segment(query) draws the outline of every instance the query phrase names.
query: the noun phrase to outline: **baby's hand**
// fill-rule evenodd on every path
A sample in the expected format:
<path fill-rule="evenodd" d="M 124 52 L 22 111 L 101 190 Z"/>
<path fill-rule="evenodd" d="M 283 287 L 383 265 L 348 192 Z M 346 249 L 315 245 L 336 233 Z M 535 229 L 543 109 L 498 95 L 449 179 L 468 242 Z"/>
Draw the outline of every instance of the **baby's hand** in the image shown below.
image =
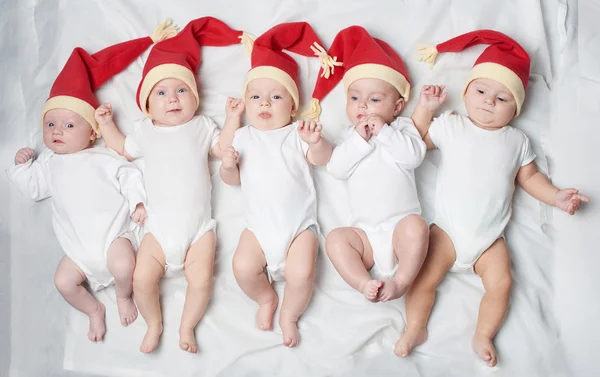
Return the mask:
<path fill-rule="evenodd" d="M 377 136 L 381 130 L 386 124 L 383 118 L 377 115 L 369 115 L 365 120 L 365 121 L 371 132 L 373 134 Z"/>
<path fill-rule="evenodd" d="M 229 117 L 231 116 L 236 117 L 241 117 L 244 111 L 245 107 L 245 105 L 242 99 L 236 98 L 228 97 L 226 104 L 226 116 Z"/>
<path fill-rule="evenodd" d="M 572 215 L 579 209 L 581 202 L 589 202 L 589 198 L 583 195 L 579 194 L 577 189 L 571 188 L 567 189 L 559 190 L 555 195 L 553 199 L 555 206 L 560 209 Z"/>
<path fill-rule="evenodd" d="M 131 216 L 133 220 L 137 223 L 144 224 L 147 219 L 147 212 L 143 204 L 144 203 L 138 203 L 134 211 Z"/>
<path fill-rule="evenodd" d="M 100 126 L 104 126 L 112 122 L 113 120 L 112 107 L 111 103 L 106 102 L 98 107 L 95 111 L 94 115 L 96 120 Z"/>
<path fill-rule="evenodd" d="M 301 139 L 310 145 L 317 144 L 321 140 L 322 136 L 321 134 L 322 126 L 321 124 L 314 121 L 310 121 L 298 120 L 299 124 L 297 129 L 300 135 Z"/>
<path fill-rule="evenodd" d="M 229 146 L 224 150 L 222 160 L 222 168 L 226 170 L 234 170 L 237 166 L 238 162 L 239 154 L 235 149 L 233 146 Z"/>
<path fill-rule="evenodd" d="M 422 87 L 419 100 L 419 105 L 430 111 L 434 111 L 446 100 L 447 94 L 443 92 L 446 86 L 442 85 L 438 86 L 436 85 L 426 85 Z"/>
<path fill-rule="evenodd" d="M 29 148 L 23 148 L 19 150 L 18 150 L 15 156 L 14 163 L 17 165 L 23 164 L 30 160 L 34 156 L 35 152 L 33 149 Z"/>
<path fill-rule="evenodd" d="M 367 122 L 363 121 L 361 122 L 355 126 L 355 128 L 357 132 L 364 140 L 368 142 L 372 135 L 372 131 Z"/>

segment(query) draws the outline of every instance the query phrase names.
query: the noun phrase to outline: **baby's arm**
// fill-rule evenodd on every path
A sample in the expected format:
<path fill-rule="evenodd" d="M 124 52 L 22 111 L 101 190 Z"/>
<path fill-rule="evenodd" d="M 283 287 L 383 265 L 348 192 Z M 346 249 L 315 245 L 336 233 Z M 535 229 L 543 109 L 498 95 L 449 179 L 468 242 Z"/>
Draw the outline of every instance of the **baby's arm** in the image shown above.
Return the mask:
<path fill-rule="evenodd" d="M 426 85 L 422 87 L 420 95 L 419 102 L 415 108 L 411 117 L 420 135 L 423 139 L 428 149 L 432 149 L 436 147 L 428 134 L 429 129 L 435 110 L 445 101 L 447 94 L 443 92 L 445 86 L 440 86 Z"/>
<path fill-rule="evenodd" d="M 572 215 L 578 210 L 582 201 L 589 202 L 589 198 L 579 194 L 577 189 L 571 188 L 561 190 L 552 185 L 548 178 L 537 169 L 534 161 L 520 168 L 517 174 L 517 181 L 523 189 L 536 199 L 541 201 L 547 204 L 558 208 Z"/>
<path fill-rule="evenodd" d="M 115 151 L 119 154 L 125 156 L 129 162 L 134 159 L 125 151 L 125 137 L 117 127 L 113 120 L 112 105 L 108 102 L 99 106 L 95 113 L 95 118 L 100 127 L 102 136 L 104 139 L 107 146 Z"/>
<path fill-rule="evenodd" d="M 318 166 L 326 165 L 329 161 L 332 154 L 333 148 L 329 142 L 321 136 L 322 125 L 313 121 L 306 121 L 300 120 L 297 129 L 302 140 L 308 144 L 309 148 L 306 157 L 311 164 Z"/>
<path fill-rule="evenodd" d="M 240 173 L 238 163 L 239 154 L 233 146 L 229 146 L 223 151 L 222 162 L 221 167 L 219 172 L 222 179 L 226 184 L 231 185 L 240 185 Z"/>
<path fill-rule="evenodd" d="M 146 195 L 142 173 L 132 164 L 123 160 L 117 171 L 117 180 L 119 181 L 121 194 L 127 198 L 129 205 L 129 212 L 134 221 L 143 224 L 147 218 L 147 213 L 145 208 L 146 200 Z"/>
<path fill-rule="evenodd" d="M 235 98 L 229 97 L 226 103 L 226 116 L 222 131 L 219 136 L 219 141 L 211 150 L 211 155 L 217 158 L 222 159 L 227 148 L 231 147 L 235 132 L 235 131 L 241 127 L 241 117 L 244 111 L 245 107 L 243 100 Z"/>
<path fill-rule="evenodd" d="M 45 169 L 39 157 L 33 162 L 33 157 L 35 153 L 33 149 L 29 148 L 22 148 L 16 153 L 14 161 L 15 165 L 7 169 L 6 173 L 9 179 L 21 193 L 32 200 L 37 201 L 47 198 L 51 195 L 45 173 Z"/>
<path fill-rule="evenodd" d="M 375 140 L 380 143 L 385 151 L 391 156 L 395 163 L 406 169 L 412 170 L 418 167 L 423 161 L 427 149 L 426 144 L 417 130 L 413 125 L 412 122 L 408 121 L 397 121 L 398 129 L 388 126 L 381 128 Z"/>
<path fill-rule="evenodd" d="M 360 134 L 357 128 L 352 129 L 349 137 L 341 143 L 334 149 L 330 160 L 327 166 L 328 172 L 336 178 L 340 180 L 345 180 L 349 179 L 361 161 L 373 151 L 374 147 L 367 142 L 369 135 Z"/>

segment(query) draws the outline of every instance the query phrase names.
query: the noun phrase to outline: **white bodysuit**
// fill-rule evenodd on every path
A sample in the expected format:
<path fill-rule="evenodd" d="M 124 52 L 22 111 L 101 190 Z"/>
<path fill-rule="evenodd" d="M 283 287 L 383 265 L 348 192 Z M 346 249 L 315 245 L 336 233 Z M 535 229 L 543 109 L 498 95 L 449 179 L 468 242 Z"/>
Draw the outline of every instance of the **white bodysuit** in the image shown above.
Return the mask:
<path fill-rule="evenodd" d="M 209 150 L 217 144 L 220 131 L 215 123 L 210 119 L 201 115 L 193 117 L 189 122 L 182 125 L 166 127 L 156 127 L 148 117 L 135 125 L 134 134 L 127 136 L 125 143 L 125 150 L 132 158 L 145 157 L 144 178 L 148 201 L 148 217 L 143 231 L 153 235 L 161 246 L 166 258 L 165 270 L 171 273 L 183 270 L 187 249 L 203 235 L 214 228 L 216 224 L 211 215 L 211 183 L 208 165 Z"/>
<path fill-rule="evenodd" d="M 390 278 L 397 268 L 397 260 L 393 250 L 392 239 L 394 228 L 399 221 L 408 215 L 421 213 L 413 170 L 419 166 L 423 160 L 426 152 L 426 146 L 410 118 L 401 117 L 393 121 L 391 125 L 383 127 L 377 136 L 373 135 L 367 143 L 353 127 L 349 129 L 346 139 L 335 148 L 331 159 L 327 166 L 329 172 L 338 179 L 347 180 L 351 215 L 349 225 L 362 229 L 367 235 L 373 250 L 374 266 L 372 271 L 378 278 Z"/>
<path fill-rule="evenodd" d="M 429 130 L 429 134 L 433 142 L 441 152 L 441 160 L 437 179 L 436 200 L 436 213 L 433 222 L 448 234 L 454 245 L 456 252 L 456 260 L 452 270 L 457 271 L 464 270 L 473 271 L 473 265 L 478 259 L 498 238 L 503 237 L 504 230 L 511 216 L 512 209 L 511 205 L 516 176 L 520 168 L 532 162 L 536 158 L 528 138 L 523 132 L 508 125 L 498 130 L 485 130 L 473 124 L 469 118 L 447 111 L 433 121 Z"/>
<path fill-rule="evenodd" d="M 11 166 L 7 171 L 8 177 L 24 195 L 36 201 L 52 196 L 53 228 L 60 244 L 67 256 L 72 259 L 85 274 L 92 289 L 97 290 L 110 285 L 114 279 L 107 267 L 107 251 L 112 242 L 119 237 L 124 237 L 130 240 L 134 248 L 138 248 L 133 233 L 137 226 L 130 217 L 138 203 L 145 203 L 146 199 L 141 172 L 124 158 L 108 148 L 97 146 L 70 154 L 57 154 L 48 149 L 41 153 L 35 161 L 30 160 L 24 164 Z"/>
<path fill-rule="evenodd" d="M 241 187 L 246 205 L 246 227 L 253 232 L 261 246 L 267 262 L 267 273 L 272 280 L 283 280 L 285 260 L 289 247 L 297 235 L 311 227 L 317 233 L 316 193 L 309 163 L 306 156 L 309 146 L 301 139 L 297 130 L 297 121 L 283 128 L 267 131 L 262 131 L 250 126 L 243 127 L 236 131 L 233 143 L 234 148 L 239 152 L 239 163 Z"/>

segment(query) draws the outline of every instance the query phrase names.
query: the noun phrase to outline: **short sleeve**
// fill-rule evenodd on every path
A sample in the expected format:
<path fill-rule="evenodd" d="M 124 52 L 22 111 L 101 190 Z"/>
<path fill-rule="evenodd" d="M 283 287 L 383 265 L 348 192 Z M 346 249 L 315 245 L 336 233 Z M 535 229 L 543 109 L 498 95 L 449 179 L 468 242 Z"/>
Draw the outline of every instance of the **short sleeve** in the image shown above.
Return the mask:
<path fill-rule="evenodd" d="M 216 123 L 210 118 L 204 116 L 203 118 L 205 123 L 205 127 L 207 127 L 209 132 L 207 133 L 212 136 L 211 137 L 210 149 L 214 148 L 218 143 L 219 142 L 219 138 L 221 131 L 218 127 Z"/>
<path fill-rule="evenodd" d="M 144 121 L 138 122 L 134 127 L 134 132 L 131 134 L 126 136 L 125 141 L 124 148 L 126 153 L 133 158 L 138 158 L 143 156 L 142 141 L 142 127 Z"/>
<path fill-rule="evenodd" d="M 246 132 L 247 125 L 236 130 L 232 141 L 232 145 L 235 149 L 239 151 L 240 148 L 242 148 L 243 140 L 243 133 Z"/>
<path fill-rule="evenodd" d="M 307 155 L 309 148 L 309 144 L 304 141 L 300 136 L 300 134 L 297 129 L 298 125 L 298 123 L 297 121 L 294 125 L 298 139 L 301 145 L 302 150 L 305 157 L 307 157 Z"/>
<path fill-rule="evenodd" d="M 436 147 L 441 148 L 444 144 L 444 142 L 448 139 L 449 131 L 448 127 L 450 126 L 451 121 L 451 117 L 457 116 L 452 110 L 448 110 L 437 117 L 433 119 L 429 128 L 428 134 L 431 139 L 433 143 Z"/>
<path fill-rule="evenodd" d="M 525 134 L 521 132 L 524 138 L 521 149 L 520 162 L 520 166 L 524 166 L 530 163 L 535 160 L 536 156 L 534 152 L 529 139 Z"/>

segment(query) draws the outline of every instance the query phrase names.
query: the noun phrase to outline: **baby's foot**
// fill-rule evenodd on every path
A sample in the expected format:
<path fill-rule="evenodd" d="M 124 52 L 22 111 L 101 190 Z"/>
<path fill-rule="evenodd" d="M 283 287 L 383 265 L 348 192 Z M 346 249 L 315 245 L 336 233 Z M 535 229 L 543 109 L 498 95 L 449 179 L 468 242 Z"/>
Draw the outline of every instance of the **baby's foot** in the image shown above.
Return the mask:
<path fill-rule="evenodd" d="M 396 343 L 394 349 L 394 353 L 398 356 L 405 358 L 410 354 L 413 348 L 418 346 L 424 343 L 427 339 L 427 332 L 425 328 L 415 330 L 411 330 L 410 328 L 403 333 L 401 337 Z"/>
<path fill-rule="evenodd" d="M 292 348 L 299 344 L 299 335 L 296 322 L 280 319 L 279 323 L 283 334 L 283 345 L 287 347 Z"/>
<path fill-rule="evenodd" d="M 144 353 L 151 353 L 157 348 L 160 337 L 162 333 L 163 329 L 162 323 L 156 325 L 149 325 L 147 331 L 145 335 L 142 343 L 140 347 L 140 351 Z"/>
<path fill-rule="evenodd" d="M 130 297 L 126 299 L 117 298 L 116 301 L 121 322 L 122 326 L 127 326 L 135 321 L 138 315 L 138 311 L 133 299 Z"/>
<path fill-rule="evenodd" d="M 88 339 L 94 342 L 102 340 L 104 335 L 106 331 L 105 322 L 105 308 L 102 303 L 98 302 L 98 306 L 97 311 L 89 316 L 90 326 L 89 324 Z"/>
<path fill-rule="evenodd" d="M 197 353 L 198 349 L 196 342 L 194 331 L 194 328 L 186 328 L 180 327 L 179 333 L 180 335 L 179 345 L 182 350 L 192 353 Z"/>
<path fill-rule="evenodd" d="M 395 276 L 390 279 L 383 281 L 381 289 L 379 291 L 377 298 L 379 301 L 386 302 L 390 300 L 399 298 L 408 290 L 408 285 L 404 283 L 401 279 Z"/>
<path fill-rule="evenodd" d="M 366 299 L 372 302 L 378 302 L 377 298 L 379 291 L 383 284 L 377 280 L 369 280 L 363 283 L 362 283 L 359 290 L 364 295 Z"/>
<path fill-rule="evenodd" d="M 272 329 L 272 322 L 274 314 L 278 304 L 278 298 L 276 294 L 273 294 L 273 298 L 269 301 L 263 304 L 260 304 L 256 315 L 256 324 L 257 328 L 263 331 L 268 331 Z"/>
<path fill-rule="evenodd" d="M 496 351 L 491 339 L 484 336 L 480 336 L 476 334 L 473 338 L 472 343 L 472 347 L 473 349 L 483 361 L 487 362 L 489 367 L 494 367 L 497 362 Z"/>

